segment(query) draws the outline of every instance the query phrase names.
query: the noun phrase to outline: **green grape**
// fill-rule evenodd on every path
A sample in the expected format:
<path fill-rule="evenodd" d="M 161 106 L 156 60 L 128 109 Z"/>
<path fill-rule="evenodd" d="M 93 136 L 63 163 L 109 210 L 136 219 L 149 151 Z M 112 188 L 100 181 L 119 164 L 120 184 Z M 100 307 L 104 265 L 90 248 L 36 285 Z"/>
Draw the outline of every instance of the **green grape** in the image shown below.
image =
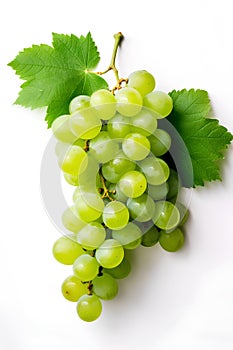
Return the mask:
<path fill-rule="evenodd" d="M 83 194 L 83 191 L 81 186 L 77 186 L 73 194 L 73 197 L 72 198 L 74 203 L 76 202 L 79 197 L 79 196 Z"/>
<path fill-rule="evenodd" d="M 116 158 L 113 159 L 106 163 L 102 166 L 102 173 L 103 175 L 106 180 L 112 183 L 116 183 L 120 180 L 121 176 L 125 173 L 125 168 L 128 171 L 134 170 L 136 166 L 136 164 L 127 158 L 123 153 L 124 152 L 121 152 L 117 154 Z"/>
<path fill-rule="evenodd" d="M 94 110 L 91 108 L 84 110 L 84 109 L 73 113 L 70 118 L 70 127 L 73 133 L 79 138 L 87 140 L 92 139 L 98 135 L 101 129 L 102 125 L 101 121 L 99 117 L 95 115 Z"/>
<path fill-rule="evenodd" d="M 129 212 L 125 205 L 121 202 L 117 201 L 111 201 L 111 202 L 107 204 L 104 208 L 103 213 L 103 221 L 108 228 L 116 230 L 119 230 L 126 226 L 129 220 Z"/>
<path fill-rule="evenodd" d="M 128 197 L 124 194 L 121 191 L 119 187 L 119 184 L 110 184 L 109 186 L 108 184 L 108 189 L 110 193 L 110 196 L 114 199 L 121 202 L 125 203 L 127 201 Z"/>
<path fill-rule="evenodd" d="M 102 312 L 102 305 L 100 299 L 95 295 L 90 295 L 86 294 L 86 295 L 81 296 L 77 304 L 77 312 L 80 319 L 87 322 L 91 322 L 96 320 L 97 319 L 98 319 Z"/>
<path fill-rule="evenodd" d="M 62 218 L 62 222 L 65 228 L 72 232 L 77 233 L 86 225 L 86 221 L 85 223 L 77 214 L 75 210 L 74 206 L 67 208 L 63 213 Z"/>
<path fill-rule="evenodd" d="M 65 279 L 62 285 L 61 290 L 64 297 L 68 300 L 72 302 L 77 302 L 81 296 L 88 293 L 88 288 L 87 284 L 82 283 L 76 276 L 72 275 Z"/>
<path fill-rule="evenodd" d="M 182 231 L 178 228 L 176 228 L 176 229 L 170 232 L 169 233 L 162 230 L 160 233 L 159 242 L 162 248 L 170 252 L 175 252 L 177 251 L 183 246 L 184 242 L 184 235 Z"/>
<path fill-rule="evenodd" d="M 94 221 L 99 218 L 102 214 L 104 207 L 104 203 L 99 194 L 97 193 L 86 193 L 84 192 L 80 195 L 79 195 L 74 205 L 76 211 L 80 217 L 80 218 L 86 222 L 89 222 Z"/>
<path fill-rule="evenodd" d="M 69 121 L 70 123 L 70 115 L 64 115 L 55 119 L 52 124 L 52 131 L 54 135 L 58 140 L 63 142 L 72 144 L 77 138 L 74 134 L 70 128 Z"/>
<path fill-rule="evenodd" d="M 122 143 L 122 149 L 125 154 L 129 159 L 136 160 L 141 160 L 147 157 L 147 156 L 150 152 L 150 144 L 147 138 L 144 136 L 138 133 L 131 133 L 127 135 L 126 136 Z"/>
<path fill-rule="evenodd" d="M 173 198 L 177 196 L 180 188 L 181 186 L 179 179 L 178 174 L 174 169 L 170 169 L 170 175 L 167 182 L 168 182 L 169 190 L 167 194 L 167 199 L 169 199 Z"/>
<path fill-rule="evenodd" d="M 171 143 L 171 138 L 170 136 L 165 130 L 161 129 L 156 129 L 153 134 L 148 137 L 150 144 L 151 148 L 151 152 L 156 156 L 160 156 L 164 154 L 170 149 Z"/>
<path fill-rule="evenodd" d="M 148 94 L 144 97 L 143 102 L 144 106 L 156 112 L 156 117 L 159 119 L 166 117 L 170 114 L 173 108 L 173 101 L 171 97 L 166 93 L 161 91 L 155 91 Z"/>
<path fill-rule="evenodd" d="M 152 198 L 146 194 L 145 193 L 140 196 L 141 197 L 133 198 L 129 198 L 127 201 L 127 206 L 130 213 L 131 218 L 137 220 L 135 221 L 144 222 L 151 220 L 154 214 L 155 210 L 155 204 Z"/>
<path fill-rule="evenodd" d="M 122 261 L 124 257 L 124 250 L 120 242 L 114 239 L 106 239 L 102 245 L 98 248 L 97 248 L 95 257 L 98 262 L 102 267 L 111 269 L 119 265 Z"/>
<path fill-rule="evenodd" d="M 81 188 L 83 192 L 95 192 L 98 187 L 99 179 L 99 164 L 97 160 L 88 152 L 88 163 L 86 168 L 85 171 L 80 174 L 79 175 L 78 179 L 79 185 Z"/>
<path fill-rule="evenodd" d="M 139 165 L 143 172 L 146 177 L 148 184 L 156 185 L 160 185 L 166 182 L 169 176 L 170 171 L 169 167 L 165 161 L 159 158 L 156 158 L 151 156 L 139 162 Z"/>
<path fill-rule="evenodd" d="M 144 96 L 153 91 L 156 85 L 156 83 L 155 79 L 152 74 L 151 74 L 145 70 L 139 70 L 130 74 L 128 78 L 128 86 L 133 88 L 137 90 L 142 96 Z"/>
<path fill-rule="evenodd" d="M 142 239 L 141 245 L 145 247 L 151 247 L 155 245 L 158 242 L 160 234 L 157 228 L 153 225 L 152 227 L 143 234 Z"/>
<path fill-rule="evenodd" d="M 138 133 L 144 136 L 148 136 L 154 133 L 157 127 L 157 120 L 154 115 L 150 111 L 146 109 L 142 109 L 136 116 L 133 116 L 130 120 L 131 124 L 131 132 L 134 133 Z"/>
<path fill-rule="evenodd" d="M 167 194 L 169 189 L 168 183 L 166 182 L 162 183 L 164 184 L 158 185 L 153 185 L 149 184 L 148 187 L 148 193 L 152 199 L 153 198 L 155 200 L 159 200 L 166 199 Z"/>
<path fill-rule="evenodd" d="M 55 146 L 55 152 L 57 157 L 60 158 L 64 157 L 66 153 L 70 146 L 70 144 L 69 143 L 65 143 L 61 141 L 57 141 L 56 145 Z"/>
<path fill-rule="evenodd" d="M 107 272 L 109 274 L 113 277 L 117 279 L 121 279 L 125 278 L 130 274 L 131 270 L 131 266 L 129 261 L 125 256 L 122 261 L 119 265 L 115 267 L 110 269 L 105 268 L 104 267 L 103 272 Z"/>
<path fill-rule="evenodd" d="M 98 162 L 103 163 L 107 162 L 114 158 L 118 152 L 119 151 L 119 147 L 118 143 L 109 136 L 108 132 L 104 131 L 101 131 L 98 136 L 91 140 L 89 146 L 89 152 L 91 152 L 91 154 Z"/>
<path fill-rule="evenodd" d="M 140 112 L 142 105 L 143 102 L 142 97 L 139 92 L 135 89 L 130 87 L 125 87 L 116 91 L 117 111 L 124 116 L 129 117 L 133 116 Z"/>
<path fill-rule="evenodd" d="M 78 180 L 78 176 L 70 175 L 72 174 L 63 173 L 64 178 L 67 183 L 73 186 L 78 186 L 79 184 Z"/>
<path fill-rule="evenodd" d="M 183 226 L 186 222 L 189 216 L 189 210 L 181 203 L 177 201 L 176 204 L 175 204 L 179 211 L 180 215 L 180 219 L 179 226 Z"/>
<path fill-rule="evenodd" d="M 64 237 L 60 237 L 54 244 L 52 250 L 54 258 L 59 262 L 65 265 L 72 265 L 76 259 L 80 256 L 85 253 L 81 246 L 76 242 L 67 237 L 63 236 Z"/>
<path fill-rule="evenodd" d="M 106 236 L 106 232 L 104 228 L 100 223 L 96 222 L 92 222 L 83 227 L 79 232 L 77 236 L 77 240 L 80 245 L 85 249 L 89 250 L 93 250 L 100 246 L 104 241 Z"/>
<path fill-rule="evenodd" d="M 178 209 L 175 205 L 170 202 L 166 201 L 160 201 L 155 203 L 155 212 L 153 220 L 156 226 L 162 229 L 166 230 L 170 230 L 174 228 L 179 224 L 180 218 L 180 214 Z"/>
<path fill-rule="evenodd" d="M 92 280 L 96 277 L 99 271 L 99 265 L 95 257 L 90 256 L 92 255 L 86 254 L 82 254 L 84 255 L 81 255 L 74 261 L 73 266 L 73 271 L 75 275 L 76 276 L 83 282 L 91 281 Z"/>
<path fill-rule="evenodd" d="M 128 118 L 121 115 L 117 113 L 108 123 L 107 126 L 107 130 L 110 136 L 111 137 L 117 141 L 121 141 L 125 136 L 131 132 L 130 126 Z"/>
<path fill-rule="evenodd" d="M 115 231 L 114 229 L 112 232 L 112 238 L 120 242 L 125 249 L 135 249 L 140 245 L 142 237 L 142 233 L 139 227 L 133 223 L 131 222 L 129 222 L 123 229 Z"/>
<path fill-rule="evenodd" d="M 84 109 L 86 109 L 90 107 L 90 97 L 86 95 L 79 95 L 72 99 L 69 105 L 69 113 L 72 114 L 77 111 Z"/>
<path fill-rule="evenodd" d="M 127 196 L 131 198 L 135 198 L 141 196 L 145 191 L 147 187 L 147 183 L 146 179 L 144 175 L 138 171 L 133 170 L 135 171 L 130 171 L 124 174 L 121 178 L 119 182 L 119 188 L 122 193 Z"/>
<path fill-rule="evenodd" d="M 118 293 L 118 284 L 116 280 L 110 275 L 108 273 L 104 273 L 100 276 L 97 276 L 93 281 L 93 289 L 92 289 L 95 294 L 102 299 L 106 300 L 110 300 L 115 298 Z"/>
<path fill-rule="evenodd" d="M 88 158 L 86 153 L 81 147 L 73 145 L 74 146 L 70 146 L 64 158 L 59 158 L 59 163 L 61 167 L 61 168 L 64 172 L 69 174 L 73 176 L 77 176 L 85 170 L 88 164 Z"/>
<path fill-rule="evenodd" d="M 91 96 L 90 100 L 90 104 L 94 109 L 98 117 L 104 120 L 108 120 L 112 118 L 115 115 L 116 111 L 116 101 L 115 97 L 109 90 L 102 89 L 95 91 Z"/>

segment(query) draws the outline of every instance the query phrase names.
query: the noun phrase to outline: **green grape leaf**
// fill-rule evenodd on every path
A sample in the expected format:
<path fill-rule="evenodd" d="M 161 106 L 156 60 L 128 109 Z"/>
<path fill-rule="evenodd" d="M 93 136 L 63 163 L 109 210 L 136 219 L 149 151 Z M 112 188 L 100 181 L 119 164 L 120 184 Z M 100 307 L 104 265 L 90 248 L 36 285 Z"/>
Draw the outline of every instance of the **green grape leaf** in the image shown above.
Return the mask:
<path fill-rule="evenodd" d="M 80 94 L 90 95 L 95 91 L 102 88 L 107 89 L 108 85 L 104 79 L 92 71 L 97 65 L 100 59 L 99 53 L 90 33 L 79 38 L 74 35 L 66 35 L 53 33 L 53 47 L 44 44 L 40 45 L 34 45 L 30 48 L 25 49 L 17 55 L 15 59 L 7 65 L 12 67 L 24 82 L 21 86 L 21 90 L 15 103 L 33 109 L 47 106 L 46 120 L 49 128 L 55 119 L 62 114 L 67 114 L 69 104 L 72 98 Z"/>
<path fill-rule="evenodd" d="M 188 90 L 184 89 L 180 91 L 173 90 L 169 94 L 173 100 L 173 110 L 167 119 L 175 128 L 183 140 L 189 154 L 191 161 L 193 176 L 191 177 L 187 177 L 182 186 L 188 187 L 203 186 L 206 181 L 221 180 L 219 164 L 219 160 L 224 158 L 224 151 L 231 142 L 233 138 L 233 135 L 224 127 L 219 124 L 219 120 L 208 118 L 211 106 L 207 91 L 201 90 Z M 184 166 L 185 167 L 183 154 L 181 150 L 180 158 Z"/>

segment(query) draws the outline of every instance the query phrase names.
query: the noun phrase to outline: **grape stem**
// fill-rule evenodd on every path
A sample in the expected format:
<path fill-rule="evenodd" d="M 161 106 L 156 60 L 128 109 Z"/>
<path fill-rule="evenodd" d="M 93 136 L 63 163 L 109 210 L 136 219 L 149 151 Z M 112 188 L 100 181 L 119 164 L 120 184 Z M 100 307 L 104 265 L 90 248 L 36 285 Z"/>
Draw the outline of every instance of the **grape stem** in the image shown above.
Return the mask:
<path fill-rule="evenodd" d="M 113 195 L 115 191 L 109 191 L 107 187 L 106 188 L 105 179 L 103 175 L 102 175 L 101 171 L 99 172 L 101 183 L 102 183 L 101 194 L 102 195 L 101 198 L 104 199 L 102 198 L 107 198 L 112 201 L 114 201 L 114 200 L 110 195 L 110 193 L 113 193 Z"/>
<path fill-rule="evenodd" d="M 91 280 L 89 283 L 88 281 L 88 286 L 87 287 L 88 291 L 88 295 L 92 295 L 92 291 L 93 285 Z"/>
<path fill-rule="evenodd" d="M 124 38 L 122 33 L 121 32 L 117 32 L 119 33 L 114 34 L 114 40 L 115 38 L 114 45 L 111 60 L 109 65 L 107 69 L 101 72 L 96 72 L 96 74 L 101 75 L 105 74 L 111 70 L 114 72 L 117 83 L 117 85 L 113 88 L 112 92 L 113 92 L 117 89 L 121 88 L 121 84 L 124 82 L 127 82 L 127 79 L 121 78 L 120 80 L 118 69 L 117 69 L 115 64 L 117 52 L 121 42 L 123 39 Z"/>

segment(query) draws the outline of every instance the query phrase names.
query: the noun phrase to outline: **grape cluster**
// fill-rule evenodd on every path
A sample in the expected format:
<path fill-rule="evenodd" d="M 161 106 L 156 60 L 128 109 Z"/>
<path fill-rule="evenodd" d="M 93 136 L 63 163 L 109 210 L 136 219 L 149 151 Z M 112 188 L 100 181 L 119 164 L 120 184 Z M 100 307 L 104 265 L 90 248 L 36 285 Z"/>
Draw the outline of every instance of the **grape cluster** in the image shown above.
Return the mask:
<path fill-rule="evenodd" d="M 62 220 L 65 228 L 71 232 L 70 236 L 60 237 L 53 246 L 53 255 L 61 263 L 73 266 L 73 274 L 62 283 L 62 292 L 65 298 L 77 303 L 77 313 L 82 320 L 90 322 L 96 320 L 102 312 L 102 300 L 110 300 L 118 294 L 118 280 L 127 277 L 131 269 L 130 262 L 127 257 L 127 250 L 135 249 L 140 245 L 151 247 L 158 242 L 166 251 L 175 252 L 183 246 L 184 236 L 181 227 L 187 219 L 187 209 L 177 199 L 180 186 L 180 181 L 176 169 L 170 169 L 164 158 L 171 145 L 171 137 L 165 130 L 158 128 L 158 120 L 166 117 L 171 113 L 174 103 L 168 94 L 155 90 L 155 78 L 148 72 L 143 70 L 134 72 L 129 76 L 127 84 L 112 92 L 107 90 L 97 90 L 90 97 L 83 95 L 73 98 L 69 106 L 70 114 L 61 116 L 54 121 L 52 129 L 57 140 L 56 151 L 58 162 L 68 183 L 74 186 L 73 203 L 63 214 Z"/>

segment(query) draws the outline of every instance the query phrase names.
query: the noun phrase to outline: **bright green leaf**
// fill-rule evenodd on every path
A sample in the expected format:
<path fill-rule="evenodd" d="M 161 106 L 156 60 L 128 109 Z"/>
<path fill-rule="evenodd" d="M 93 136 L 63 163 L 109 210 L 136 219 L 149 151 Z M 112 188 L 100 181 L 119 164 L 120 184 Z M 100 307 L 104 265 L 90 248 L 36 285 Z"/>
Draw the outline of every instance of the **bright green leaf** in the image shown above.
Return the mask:
<path fill-rule="evenodd" d="M 174 106 L 171 114 L 167 119 L 175 128 L 183 140 L 186 148 L 191 160 L 192 166 L 193 177 L 188 176 L 182 184 L 186 187 L 199 186 L 197 185 L 203 186 L 205 181 L 221 180 L 219 165 L 218 160 L 222 159 L 224 156 L 223 150 L 227 148 L 233 138 L 233 135 L 224 127 L 219 124 L 218 120 L 207 118 L 210 110 L 210 103 L 207 92 L 203 90 L 196 90 L 192 89 L 188 91 L 184 89 L 180 91 L 173 91 L 169 94 L 172 97 Z M 186 165 L 188 160 L 183 149 L 177 155 L 179 164 Z M 186 169 L 186 172 L 191 170 Z"/>
<path fill-rule="evenodd" d="M 79 38 L 74 35 L 53 34 L 53 47 L 46 45 L 34 45 L 30 48 L 25 49 L 9 64 L 25 82 L 22 84 L 20 93 L 15 103 L 33 109 L 48 106 L 46 118 L 49 127 L 58 116 L 68 113 L 68 107 L 71 99 L 76 96 L 82 94 L 90 95 L 95 91 L 103 88 L 107 89 L 108 86 L 105 80 L 97 74 L 91 72 L 97 65 L 100 59 L 98 51 L 92 38 L 89 32 L 86 37 L 82 36 Z"/>

